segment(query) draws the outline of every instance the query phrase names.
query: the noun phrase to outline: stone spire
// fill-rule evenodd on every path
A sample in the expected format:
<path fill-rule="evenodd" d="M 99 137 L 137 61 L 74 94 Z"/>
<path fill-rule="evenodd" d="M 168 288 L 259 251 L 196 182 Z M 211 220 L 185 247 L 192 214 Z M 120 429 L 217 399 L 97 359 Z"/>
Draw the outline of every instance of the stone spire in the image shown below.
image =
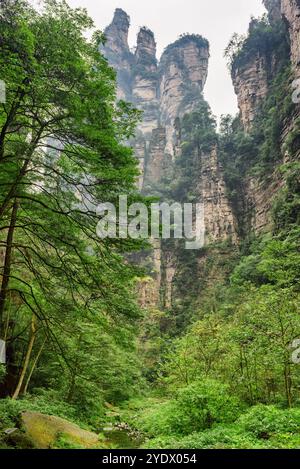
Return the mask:
<path fill-rule="evenodd" d="M 113 19 L 110 25 L 106 28 L 104 32 L 106 39 L 105 46 L 101 48 L 105 56 L 117 72 L 118 80 L 118 99 L 125 99 L 129 100 L 131 95 L 131 69 L 134 58 L 130 51 L 128 43 L 128 35 L 130 23 L 130 19 L 126 12 L 119 8 L 116 8 Z"/>
<path fill-rule="evenodd" d="M 149 29 L 145 27 L 142 27 L 139 32 L 137 38 L 137 46 L 135 55 L 137 63 L 143 63 L 146 59 L 150 62 L 152 61 L 155 66 L 157 62 L 156 57 L 156 44 L 153 32 Z"/>
<path fill-rule="evenodd" d="M 124 10 L 117 8 L 115 11 L 113 19 L 111 23 L 105 30 L 105 35 L 107 39 L 107 46 L 116 46 L 125 50 L 125 49 L 129 51 L 128 40 L 128 35 L 130 23 L 130 18 Z M 118 49 L 114 51 L 118 53 Z"/>

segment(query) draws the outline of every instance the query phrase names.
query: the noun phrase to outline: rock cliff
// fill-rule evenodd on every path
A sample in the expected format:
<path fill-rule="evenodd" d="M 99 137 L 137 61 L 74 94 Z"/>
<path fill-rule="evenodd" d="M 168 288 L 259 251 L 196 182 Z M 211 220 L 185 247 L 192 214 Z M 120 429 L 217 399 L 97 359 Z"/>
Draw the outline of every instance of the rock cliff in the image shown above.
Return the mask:
<path fill-rule="evenodd" d="M 262 103 L 268 92 L 269 76 L 267 65 L 267 58 L 257 53 L 244 65 L 233 70 L 232 76 L 235 92 L 237 96 L 239 108 L 244 129 L 248 132 L 251 128 L 253 123 Z"/>
<path fill-rule="evenodd" d="M 268 96 L 273 92 L 275 80 L 281 72 L 292 64 L 292 73 L 281 86 L 286 88 L 286 92 L 292 96 L 292 89 L 290 85 L 294 78 L 300 78 L 300 0 L 264 0 L 263 2 L 267 10 L 269 20 L 271 27 L 261 28 L 262 23 L 252 20 L 250 24 L 249 32 L 244 55 L 243 50 L 238 59 L 233 63 L 232 76 L 234 86 L 238 101 L 241 120 L 244 130 L 250 134 Z M 281 133 L 276 137 L 278 140 L 279 154 L 268 177 L 260 178 L 251 175 L 246 177 L 244 181 L 244 222 L 249 232 L 251 229 L 256 235 L 271 230 L 272 220 L 272 206 L 275 198 L 283 184 L 283 179 L 278 169 L 280 165 L 290 159 L 285 144 L 296 125 L 296 120 L 299 115 L 299 107 L 295 106 L 284 118 L 284 123 L 278 121 L 277 132 Z M 251 41 L 251 34 L 257 41 Z M 277 96 L 272 96 L 276 103 Z M 286 103 L 290 97 L 286 95 Z"/>
<path fill-rule="evenodd" d="M 281 0 L 281 12 L 286 22 L 288 29 L 290 38 L 291 48 L 291 60 L 296 76 L 300 77 L 300 20 L 300 0 Z"/>
<path fill-rule="evenodd" d="M 166 180 L 172 181 L 178 170 L 176 163 L 183 155 L 183 146 L 187 144 L 182 135 L 183 117 L 190 114 L 204 101 L 202 94 L 208 74 L 209 42 L 200 35 L 184 35 L 167 47 L 158 62 L 156 55 L 156 44 L 153 32 L 143 26 L 138 34 L 135 52 L 130 52 L 128 45 L 129 18 L 123 10 L 117 9 L 111 24 L 106 30 L 107 42 L 103 50 L 112 65 L 116 68 L 118 76 L 118 96 L 132 102 L 143 111 L 143 119 L 138 128 L 136 137 L 132 144 L 139 162 L 141 176 L 138 184 L 144 194 L 160 196 L 166 189 Z M 283 183 L 278 167 L 288 158 L 284 146 L 295 126 L 295 116 L 288 116 L 278 139 L 282 149 L 274 167 L 267 177 L 263 178 L 247 173 L 237 189 L 239 192 L 236 196 L 245 213 L 238 219 L 219 154 L 218 143 L 199 153 L 199 170 L 185 182 L 197 201 L 204 203 L 205 243 L 207 247 L 222 243 L 231 243 L 233 252 L 239 243 L 242 232 L 259 234 L 271 229 L 273 200 Z M 299 40 L 300 16 L 300 0 L 263 0 L 268 12 L 268 20 L 251 20 L 247 39 L 233 64 L 232 77 L 240 111 L 240 121 L 245 134 L 250 135 L 261 111 L 274 86 L 274 80 L 291 61 L 294 77 L 300 76 L 300 44 Z M 156 242 L 152 254 L 152 281 L 146 280 L 140 288 L 142 305 L 159 304 L 159 298 L 163 298 L 162 304 L 167 309 L 171 308 L 176 294 L 174 285 L 183 283 L 180 276 L 192 260 L 182 261 L 182 254 L 178 248 Z M 207 257 L 201 254 L 197 262 L 196 275 L 200 278 L 207 269 Z M 223 274 L 214 272 L 218 279 Z M 219 269 L 217 261 L 215 269 Z"/>

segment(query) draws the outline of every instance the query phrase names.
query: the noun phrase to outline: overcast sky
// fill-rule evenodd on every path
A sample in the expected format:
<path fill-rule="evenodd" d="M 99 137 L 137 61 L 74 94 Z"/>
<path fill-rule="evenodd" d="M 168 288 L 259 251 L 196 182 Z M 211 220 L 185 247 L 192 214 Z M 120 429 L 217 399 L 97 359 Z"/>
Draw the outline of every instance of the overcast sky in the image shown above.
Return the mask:
<path fill-rule="evenodd" d="M 102 29 L 110 23 L 115 9 L 119 7 L 125 10 L 131 17 L 131 25 L 129 41 L 130 46 L 134 46 L 138 29 L 145 25 L 154 31 L 159 55 L 167 45 L 176 40 L 180 34 L 188 32 L 201 34 L 209 40 L 211 48 L 211 54 L 208 79 L 205 89 L 205 95 L 215 115 L 219 116 L 228 113 L 236 113 L 237 109 L 236 99 L 230 77 L 223 54 L 225 47 L 234 32 L 246 33 L 251 15 L 260 17 L 265 11 L 261 0 L 67 0 L 71 6 L 81 6 L 86 8 L 98 28 Z"/>

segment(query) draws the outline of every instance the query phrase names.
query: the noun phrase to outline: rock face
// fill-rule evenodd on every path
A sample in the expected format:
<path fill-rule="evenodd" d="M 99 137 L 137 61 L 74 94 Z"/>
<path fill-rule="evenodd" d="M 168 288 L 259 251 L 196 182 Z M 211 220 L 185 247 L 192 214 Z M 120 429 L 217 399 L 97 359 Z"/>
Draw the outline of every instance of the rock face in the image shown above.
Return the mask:
<path fill-rule="evenodd" d="M 132 100 L 136 105 L 139 108 L 143 110 L 143 120 L 139 127 L 140 130 L 148 141 L 151 137 L 151 131 L 157 127 L 159 116 L 158 85 L 158 68 L 156 56 L 156 45 L 153 32 L 143 26 L 139 32 L 137 39 L 137 46 L 134 58 L 134 65 L 132 71 Z"/>
<path fill-rule="evenodd" d="M 268 12 L 268 16 L 271 23 L 274 23 L 281 20 L 281 0 L 263 0 L 263 3 L 266 8 Z"/>
<path fill-rule="evenodd" d="M 210 154 L 206 155 L 202 160 L 201 169 L 201 176 L 199 179 L 199 186 L 196 191 L 201 195 L 204 206 L 205 240 L 206 244 L 217 242 L 222 242 L 230 239 L 233 243 L 237 243 L 237 232 L 236 221 L 226 194 L 226 188 L 222 168 L 218 160 L 217 148 L 215 147 Z"/>
<path fill-rule="evenodd" d="M 261 181 L 253 177 L 249 177 L 245 182 L 245 222 L 250 230 L 251 228 L 254 233 L 259 234 L 270 231 L 272 227 L 272 207 L 274 199 L 279 190 L 282 186 L 282 179 L 276 170 L 267 181 Z"/>
<path fill-rule="evenodd" d="M 289 33 L 290 37 L 291 47 L 291 59 L 294 69 L 296 76 L 300 78 L 300 14 L 300 0 L 281 0 L 281 12 L 288 26 Z"/>
<path fill-rule="evenodd" d="M 269 8 L 269 21 L 277 30 L 277 34 L 280 38 L 280 41 L 274 41 L 274 37 L 270 38 L 265 38 L 263 43 L 256 48 L 252 45 L 252 50 L 247 54 L 246 58 L 240 58 L 234 62 L 232 70 L 232 79 L 237 99 L 243 126 L 246 132 L 250 131 L 253 123 L 270 88 L 273 79 L 280 68 L 283 59 L 278 52 L 279 42 L 283 42 L 288 49 L 286 36 L 283 32 L 283 27 L 280 10 L 280 5 L 278 0 L 268 0 L 263 3 Z M 258 24 L 256 19 L 252 19 L 249 26 L 249 35 L 255 36 L 257 34 L 256 29 Z"/>
<path fill-rule="evenodd" d="M 269 91 L 271 82 L 275 77 L 280 65 L 280 59 L 277 55 L 276 48 L 268 55 L 258 50 L 240 67 L 233 70 L 232 76 L 241 116 L 241 120 L 245 130 L 249 132 L 260 108 Z M 254 177 L 248 177 L 245 181 L 244 187 L 245 207 L 245 222 L 249 230 L 253 230 L 257 234 L 268 231 L 272 223 L 272 214 L 271 209 L 275 197 L 282 184 L 282 179 L 276 167 L 268 180 L 261 181 Z M 267 9 L 270 23 L 274 26 L 285 25 L 287 30 L 286 36 L 289 36 L 290 44 L 290 58 L 295 78 L 300 78 L 300 0 L 264 0 L 264 4 Z M 295 125 L 295 120 L 299 114 L 299 110 L 295 109 L 295 115 L 290 117 L 286 123 L 281 136 L 281 144 L 283 144 Z M 288 156 L 282 151 L 282 159 L 279 164 L 283 163 Z"/>
<path fill-rule="evenodd" d="M 257 55 L 253 56 L 249 62 L 240 68 L 235 69 L 232 74 L 232 76 L 235 92 L 237 96 L 241 119 L 244 129 L 248 132 L 251 128 L 254 120 L 261 105 L 268 92 L 269 85 L 267 61 L 268 59 L 258 53 Z"/>
<path fill-rule="evenodd" d="M 269 91 L 270 83 L 276 74 L 278 66 L 276 51 L 259 51 L 258 49 L 257 53 L 248 58 L 247 62 L 240 67 L 234 69 L 232 75 L 233 82 L 238 101 L 242 122 L 245 130 L 250 131 L 253 123 L 261 104 Z M 296 79 L 300 77 L 300 0 L 264 0 L 263 2 L 268 12 L 269 21 L 273 26 L 283 21 L 288 31 L 290 46 L 290 57 Z M 255 25 L 255 20 L 250 23 L 249 32 Z"/>

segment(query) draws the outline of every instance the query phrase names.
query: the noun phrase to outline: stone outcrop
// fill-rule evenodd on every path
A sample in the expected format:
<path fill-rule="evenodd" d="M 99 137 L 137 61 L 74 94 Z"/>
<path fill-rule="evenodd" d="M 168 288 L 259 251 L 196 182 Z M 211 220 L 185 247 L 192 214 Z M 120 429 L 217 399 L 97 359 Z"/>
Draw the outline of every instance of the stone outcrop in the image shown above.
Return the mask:
<path fill-rule="evenodd" d="M 270 22 L 274 24 L 276 22 L 281 20 L 281 0 L 263 0 L 263 3 L 266 8 L 268 12 L 268 17 Z"/>
<path fill-rule="evenodd" d="M 281 60 L 276 55 L 276 50 L 265 53 L 261 51 L 257 50 L 243 65 L 235 68 L 232 74 L 233 82 L 238 101 L 242 122 L 245 130 L 250 131 L 253 122 L 262 103 L 268 92 L 271 80 L 275 77 L 278 66 L 278 59 Z M 295 77 L 300 78 L 300 0 L 264 0 L 263 2 L 268 12 L 269 21 L 273 25 L 278 25 L 282 20 L 285 25 L 288 33 L 290 46 L 290 57 Z M 255 26 L 255 20 L 250 23 L 250 29 Z"/>
<path fill-rule="evenodd" d="M 145 172 L 144 187 L 145 191 L 150 191 L 160 179 L 165 170 L 168 165 L 168 156 L 166 153 L 166 126 L 160 126 L 152 131 L 152 134 L 149 147 L 147 159 L 145 166 Z"/>
<path fill-rule="evenodd" d="M 251 56 L 242 67 L 236 68 L 232 74 L 234 86 L 238 101 L 242 123 L 246 131 L 250 131 L 261 105 L 269 91 L 271 82 L 275 77 L 279 67 L 281 58 L 276 55 L 278 51 L 274 50 L 272 54 L 268 56 L 258 51 Z M 274 170 L 267 180 L 259 180 L 254 177 L 249 177 L 245 180 L 244 189 L 245 204 L 244 209 L 244 221 L 248 231 L 253 231 L 257 234 L 269 231 L 272 224 L 272 206 L 277 193 L 283 184 L 282 177 L 275 166 Z M 300 78 L 300 0 L 264 0 L 264 4 L 267 9 L 270 23 L 275 27 L 281 24 L 286 26 L 285 36 L 289 36 L 290 48 L 290 57 L 295 78 Z M 286 120 L 281 137 L 281 147 L 295 127 L 295 120 L 299 114 L 299 109 L 295 108 L 294 113 Z M 289 156 L 282 150 L 282 159 L 278 162 L 280 166 Z"/>
<path fill-rule="evenodd" d="M 209 45 L 207 40 L 198 35 L 184 35 L 166 48 L 159 62 L 156 57 L 156 46 L 154 33 L 145 27 L 141 28 L 137 37 L 137 46 L 134 54 L 130 52 L 127 41 L 129 24 L 129 19 L 125 12 L 117 8 L 111 25 L 106 29 L 107 43 L 103 50 L 110 63 L 116 68 L 118 76 L 119 97 L 127 99 L 143 112 L 143 120 L 138 126 L 136 137 L 132 143 L 139 162 L 140 173 L 139 188 L 146 194 L 159 195 L 165 176 L 173 173 L 175 160 L 181 155 L 181 121 L 184 115 L 194 110 L 203 98 L 202 94 L 208 75 Z M 215 150 L 210 154 L 203 156 L 202 169 L 199 175 L 199 183 L 195 191 L 196 196 L 204 203 L 205 213 L 206 243 L 229 239 L 236 243 L 235 222 L 226 193 L 222 169 L 218 161 L 217 151 Z M 162 303 L 165 308 L 171 308 L 173 295 L 173 280 L 176 276 L 176 257 L 173 252 L 162 249 L 160 243 L 154 242 L 151 256 L 151 275 L 138 284 L 140 303 L 143 307 L 157 306 L 162 296 Z M 163 295 L 159 294 L 163 283 Z"/>
<path fill-rule="evenodd" d="M 274 200 L 279 190 L 282 186 L 283 182 L 277 170 L 268 178 L 270 179 L 262 181 L 254 177 L 249 177 L 245 182 L 245 208 L 244 217 L 245 223 L 249 230 L 253 231 L 254 233 L 259 234 L 270 232 L 273 223 L 272 216 L 272 208 Z"/>
<path fill-rule="evenodd" d="M 159 116 L 158 85 L 158 69 L 156 55 L 156 45 L 153 32 L 143 26 L 138 33 L 134 64 L 132 71 L 133 80 L 132 89 L 132 100 L 136 105 L 139 108 L 143 110 L 143 118 L 139 128 L 148 141 L 151 136 L 151 131 L 157 127 Z"/>

